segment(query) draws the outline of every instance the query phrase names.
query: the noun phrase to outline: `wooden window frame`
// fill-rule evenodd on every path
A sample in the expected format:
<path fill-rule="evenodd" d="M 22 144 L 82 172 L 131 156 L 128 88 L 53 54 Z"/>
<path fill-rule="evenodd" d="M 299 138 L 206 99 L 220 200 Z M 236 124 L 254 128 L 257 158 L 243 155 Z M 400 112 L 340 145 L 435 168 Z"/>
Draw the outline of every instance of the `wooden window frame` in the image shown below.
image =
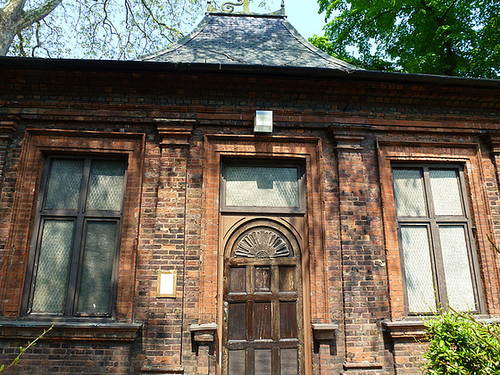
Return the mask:
<path fill-rule="evenodd" d="M 22 315 L 37 316 L 86 317 L 110 317 L 115 315 L 116 309 L 117 290 L 119 267 L 119 257 L 120 241 L 122 236 L 123 214 L 126 193 L 128 162 L 126 157 L 115 157 L 96 154 L 66 154 L 54 153 L 46 156 L 44 161 L 37 203 L 23 294 L 21 305 Z M 67 291 L 65 301 L 65 310 L 62 314 L 44 313 L 31 313 L 31 308 L 36 278 L 35 265 L 38 263 L 42 238 L 40 231 L 45 220 L 69 220 L 75 221 L 71 250 Z M 115 235 L 111 282 L 110 299 L 107 312 L 93 314 L 77 312 L 83 263 L 85 240 L 84 236 L 89 222 L 116 222 L 117 228 Z M 91 167 L 94 160 L 119 161 L 124 162 L 124 173 L 122 191 L 122 197 L 120 210 L 113 211 L 109 210 L 85 210 L 84 208 L 87 202 L 91 175 Z M 84 164 L 77 209 L 44 209 L 52 160 L 60 158 L 78 160 L 83 160 Z"/>
<path fill-rule="evenodd" d="M 306 210 L 306 201 L 305 192 L 306 188 L 305 175 L 305 166 L 303 162 L 295 162 L 288 160 L 278 161 L 274 160 L 254 159 L 225 159 L 221 160 L 220 177 L 220 209 L 221 213 L 262 213 L 301 214 L 305 214 Z M 225 177 L 225 171 L 228 166 L 253 167 L 296 168 L 298 177 L 297 181 L 298 193 L 298 207 L 281 207 L 259 206 L 230 206 L 226 205 L 227 184 Z"/>
<path fill-rule="evenodd" d="M 409 310 L 408 293 L 402 244 L 401 227 L 405 225 L 422 225 L 428 227 L 429 238 L 431 269 L 433 278 L 434 292 L 437 304 L 436 309 L 447 310 L 446 284 L 442 259 L 442 249 L 438 239 L 439 224 L 453 224 L 463 226 L 465 231 L 467 250 L 476 309 L 468 312 L 477 313 L 485 313 L 485 304 L 481 286 L 479 270 L 479 263 L 472 230 L 473 226 L 468 199 L 469 195 L 467 188 L 463 164 L 421 163 L 391 163 L 391 178 L 395 169 L 412 169 L 421 171 L 424 196 L 424 202 L 426 206 L 426 216 L 398 216 L 396 208 L 397 236 L 398 240 L 404 295 L 404 309 L 407 316 L 429 315 L 435 313 L 430 311 L 416 312 Z M 436 215 L 432 198 L 429 173 L 433 169 L 439 169 L 456 170 L 463 215 Z M 397 207 L 394 181 L 392 177 L 392 187 L 394 194 L 394 203 Z"/>

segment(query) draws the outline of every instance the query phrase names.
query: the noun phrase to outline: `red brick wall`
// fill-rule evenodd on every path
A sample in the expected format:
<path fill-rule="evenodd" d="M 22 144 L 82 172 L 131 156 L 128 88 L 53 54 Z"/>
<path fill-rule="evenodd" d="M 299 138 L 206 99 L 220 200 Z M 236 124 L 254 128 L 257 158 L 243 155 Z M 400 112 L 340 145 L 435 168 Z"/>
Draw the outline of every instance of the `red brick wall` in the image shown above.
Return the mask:
<path fill-rule="evenodd" d="M 216 345 L 200 347 L 196 355 L 189 330 L 191 324 L 221 322 L 220 302 L 219 191 L 219 155 L 304 159 L 307 165 L 308 233 L 307 274 L 306 348 L 312 374 L 417 374 L 422 344 L 410 339 L 392 338 L 384 332 L 382 321 L 404 320 L 403 295 L 390 174 L 390 160 L 457 161 L 465 162 L 487 313 L 500 314 L 498 269 L 500 264 L 487 239 L 489 233 L 500 244 L 499 203 L 500 158 L 497 137 L 483 138 L 482 133 L 496 131 L 500 125 L 500 90 L 474 87 L 281 76 L 107 71 L 4 69 L 0 87 L 0 291 L 2 319 L 18 319 L 36 192 L 39 183 L 42 153 L 36 144 L 53 151 L 65 147 L 77 152 L 123 152 L 133 159 L 121 251 L 117 320 L 145 324 L 133 342 L 95 338 L 85 342 L 77 338 L 44 340 L 23 361 L 18 373 L 50 373 L 56 363 L 61 373 L 117 373 L 159 371 L 166 373 L 204 374 L 215 373 L 219 359 Z M 275 129 L 271 137 L 254 137 L 252 130 L 254 111 L 262 109 L 273 109 Z M 177 270 L 177 294 L 175 299 L 156 297 L 157 271 Z M 338 323 L 334 343 L 323 342 L 315 349 L 310 323 Z M 13 357 L 19 339 L 0 338 L 0 364 Z M 77 131 L 78 137 L 66 136 Z"/>
<path fill-rule="evenodd" d="M 425 343 L 418 340 L 411 339 L 407 339 L 396 342 L 394 346 L 394 362 L 396 374 L 413 375 L 423 374 L 421 367 L 422 363 L 421 356 L 425 351 L 427 347 Z"/>
<path fill-rule="evenodd" d="M 377 161 L 373 140 L 366 139 L 365 136 L 336 134 L 339 183 L 340 244 L 341 248 L 344 302 L 344 316 L 346 348 L 346 369 L 354 369 L 362 367 L 369 363 L 373 365 L 372 369 L 384 368 L 384 352 L 378 323 L 389 316 L 389 310 L 385 264 L 380 198 L 377 171 Z"/>
<path fill-rule="evenodd" d="M 71 343 L 63 342 L 39 342 L 22 356 L 21 365 L 15 365 L 5 372 L 9 374 L 27 375 L 50 374 L 73 375 L 77 373 L 92 374 L 111 374 L 124 375 L 132 373 L 138 373 L 139 369 L 136 362 L 130 360 L 136 355 L 133 345 L 98 343 L 91 344 L 82 342 Z M 2 364 L 9 364 L 19 353 L 19 347 L 26 344 L 26 340 L 3 340 L 0 355 Z"/>

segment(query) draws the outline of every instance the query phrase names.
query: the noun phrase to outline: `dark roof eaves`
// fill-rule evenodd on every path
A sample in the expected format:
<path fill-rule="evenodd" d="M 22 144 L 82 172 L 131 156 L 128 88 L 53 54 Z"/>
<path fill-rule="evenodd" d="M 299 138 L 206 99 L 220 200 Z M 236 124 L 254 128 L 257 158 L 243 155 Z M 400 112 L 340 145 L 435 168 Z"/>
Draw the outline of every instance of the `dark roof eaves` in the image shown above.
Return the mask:
<path fill-rule="evenodd" d="M 126 61 L 120 60 L 94 60 L 72 59 L 54 59 L 11 57 L 0 57 L 0 68 L 18 68 L 48 70 L 61 69 L 67 70 L 145 72 L 184 72 L 188 73 L 255 74 L 281 76 L 297 76 L 303 78 L 331 78 L 365 80 L 387 82 L 394 82 L 456 86 L 479 87 L 500 89 L 500 80 L 490 79 L 458 77 L 396 72 L 387 72 L 364 70 L 356 70 L 348 72 L 342 69 L 302 67 L 265 66 L 259 65 L 225 64 L 191 63 L 178 63 L 130 60 Z"/>

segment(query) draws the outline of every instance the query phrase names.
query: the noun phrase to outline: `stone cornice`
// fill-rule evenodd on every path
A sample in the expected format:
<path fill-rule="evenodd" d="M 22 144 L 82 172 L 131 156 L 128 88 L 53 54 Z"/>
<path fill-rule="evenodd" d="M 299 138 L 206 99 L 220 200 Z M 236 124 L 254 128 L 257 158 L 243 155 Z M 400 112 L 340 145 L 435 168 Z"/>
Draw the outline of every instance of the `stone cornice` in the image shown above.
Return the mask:
<path fill-rule="evenodd" d="M 6 139 L 10 137 L 12 133 L 13 133 L 17 130 L 19 121 L 19 118 L 18 118 L 14 116 L 9 116 L 5 118 L 0 118 L 0 139 L 6 138 Z"/>
<path fill-rule="evenodd" d="M 158 118 L 154 118 L 153 122 L 157 123 L 157 130 L 162 139 L 160 146 L 185 146 L 189 145 L 189 139 L 192 134 L 196 120 L 192 119 L 176 119 Z"/>

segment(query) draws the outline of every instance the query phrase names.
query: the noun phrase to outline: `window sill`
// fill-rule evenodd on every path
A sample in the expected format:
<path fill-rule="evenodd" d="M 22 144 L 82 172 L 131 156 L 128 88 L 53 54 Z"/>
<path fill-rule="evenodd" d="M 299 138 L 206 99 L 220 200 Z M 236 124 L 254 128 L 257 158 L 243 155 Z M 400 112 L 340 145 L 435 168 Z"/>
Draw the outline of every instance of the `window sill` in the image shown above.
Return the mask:
<path fill-rule="evenodd" d="M 314 340 L 318 342 L 329 341 L 335 340 L 335 334 L 338 329 L 338 324 L 320 324 L 314 323 L 312 324 L 313 336 Z"/>
<path fill-rule="evenodd" d="M 383 321 L 382 326 L 384 330 L 393 340 L 404 339 L 409 339 L 420 340 L 425 337 L 426 332 L 425 330 L 425 326 L 422 320 L 403 320 L 401 321 Z"/>
<path fill-rule="evenodd" d="M 53 325 L 52 330 L 43 338 L 49 340 L 60 339 L 69 340 L 92 341 L 119 341 L 130 342 L 136 340 L 138 332 L 141 328 L 143 324 L 137 323 L 108 322 L 76 321 L 48 321 L 26 320 L 6 320 L 0 322 L 0 339 L 26 339 L 30 340 L 35 338 Z"/>
<path fill-rule="evenodd" d="M 215 341 L 217 329 L 218 329 L 218 325 L 215 323 L 211 323 L 209 324 L 192 324 L 189 328 L 192 335 L 192 340 L 199 345 L 201 343 L 211 343 Z"/>
<path fill-rule="evenodd" d="M 396 340 L 410 339 L 422 341 L 426 341 L 425 337 L 426 331 L 424 321 L 420 319 L 411 320 L 394 321 L 383 321 L 382 324 L 383 330 L 389 335 L 391 339 Z M 482 323 L 491 324 L 496 324 L 500 323 L 500 317 L 489 317 L 484 315 L 480 315 L 473 318 Z M 433 319 L 430 316 L 429 319 Z"/>

